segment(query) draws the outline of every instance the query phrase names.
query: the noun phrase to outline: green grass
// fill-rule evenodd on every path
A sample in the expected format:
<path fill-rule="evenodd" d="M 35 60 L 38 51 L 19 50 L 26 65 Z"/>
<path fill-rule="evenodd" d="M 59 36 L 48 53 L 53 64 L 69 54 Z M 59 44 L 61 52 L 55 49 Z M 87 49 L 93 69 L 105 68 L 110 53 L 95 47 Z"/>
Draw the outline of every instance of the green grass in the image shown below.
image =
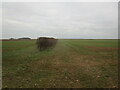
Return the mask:
<path fill-rule="evenodd" d="M 39 52 L 36 47 L 36 41 L 34 40 L 29 40 L 9 41 L 3 41 L 2 48 L 3 52 L 2 53 L 2 57 L 3 77 L 2 75 L 3 88 L 7 88 L 5 87 L 12 88 L 111 88 L 118 87 L 118 41 L 116 40 L 72 40 L 68 39 L 64 40 L 62 39 L 60 40 L 59 40 L 55 48 Z"/>

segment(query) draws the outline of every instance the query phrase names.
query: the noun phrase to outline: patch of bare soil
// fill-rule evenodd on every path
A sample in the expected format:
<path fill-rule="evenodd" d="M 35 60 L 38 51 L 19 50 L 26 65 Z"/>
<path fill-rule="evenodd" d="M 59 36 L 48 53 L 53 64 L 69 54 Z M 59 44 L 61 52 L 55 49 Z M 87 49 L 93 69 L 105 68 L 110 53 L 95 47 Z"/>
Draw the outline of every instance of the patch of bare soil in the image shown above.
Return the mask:
<path fill-rule="evenodd" d="M 0 52 L 5 52 L 14 50 L 18 50 L 14 48 L 10 48 L 8 49 L 4 49 L 0 50 Z"/>
<path fill-rule="evenodd" d="M 88 48 L 92 50 L 98 50 L 111 51 L 115 51 L 113 50 L 117 51 L 115 50 L 120 50 L 119 48 L 115 48 L 107 47 L 98 47 L 90 46 L 85 47 Z"/>

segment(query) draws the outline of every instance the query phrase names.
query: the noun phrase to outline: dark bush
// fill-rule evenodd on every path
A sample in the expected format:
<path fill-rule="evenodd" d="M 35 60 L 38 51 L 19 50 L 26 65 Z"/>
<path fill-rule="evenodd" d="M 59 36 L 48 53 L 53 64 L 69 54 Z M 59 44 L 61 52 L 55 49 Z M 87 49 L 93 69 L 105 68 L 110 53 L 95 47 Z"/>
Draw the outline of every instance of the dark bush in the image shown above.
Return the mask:
<path fill-rule="evenodd" d="M 55 47 L 56 43 L 57 43 L 57 39 L 45 37 L 40 37 L 38 38 L 36 44 L 37 42 L 37 46 L 40 51 L 45 50 L 49 48 L 51 48 Z"/>

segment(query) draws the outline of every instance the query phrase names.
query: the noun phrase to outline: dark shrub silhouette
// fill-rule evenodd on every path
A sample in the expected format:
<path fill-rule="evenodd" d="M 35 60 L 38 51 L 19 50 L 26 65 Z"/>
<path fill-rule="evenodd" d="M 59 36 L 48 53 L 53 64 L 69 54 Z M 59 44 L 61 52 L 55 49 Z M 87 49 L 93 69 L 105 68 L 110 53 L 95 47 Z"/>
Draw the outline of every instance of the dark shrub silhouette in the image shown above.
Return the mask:
<path fill-rule="evenodd" d="M 55 47 L 56 43 L 57 43 L 57 39 L 45 37 L 40 37 L 38 38 L 36 44 L 37 42 L 37 46 L 40 51 L 45 50 L 49 48 L 51 48 Z"/>
<path fill-rule="evenodd" d="M 14 40 L 14 38 L 10 38 L 9 40 Z"/>

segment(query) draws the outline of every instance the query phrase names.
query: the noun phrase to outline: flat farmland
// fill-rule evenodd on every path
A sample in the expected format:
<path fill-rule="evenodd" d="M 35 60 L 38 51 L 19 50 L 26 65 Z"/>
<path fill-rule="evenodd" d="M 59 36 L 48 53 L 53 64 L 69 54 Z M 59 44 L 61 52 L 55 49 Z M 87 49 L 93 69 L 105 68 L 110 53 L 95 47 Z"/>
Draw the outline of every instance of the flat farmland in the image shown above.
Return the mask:
<path fill-rule="evenodd" d="M 113 88 L 118 87 L 118 40 L 108 40 L 96 39 L 92 40 L 88 39 L 59 39 L 57 44 L 55 48 L 46 50 L 44 51 L 38 51 L 36 44 L 36 40 L 31 40 L 3 41 L 2 44 L 2 78 L 3 88 Z"/>

